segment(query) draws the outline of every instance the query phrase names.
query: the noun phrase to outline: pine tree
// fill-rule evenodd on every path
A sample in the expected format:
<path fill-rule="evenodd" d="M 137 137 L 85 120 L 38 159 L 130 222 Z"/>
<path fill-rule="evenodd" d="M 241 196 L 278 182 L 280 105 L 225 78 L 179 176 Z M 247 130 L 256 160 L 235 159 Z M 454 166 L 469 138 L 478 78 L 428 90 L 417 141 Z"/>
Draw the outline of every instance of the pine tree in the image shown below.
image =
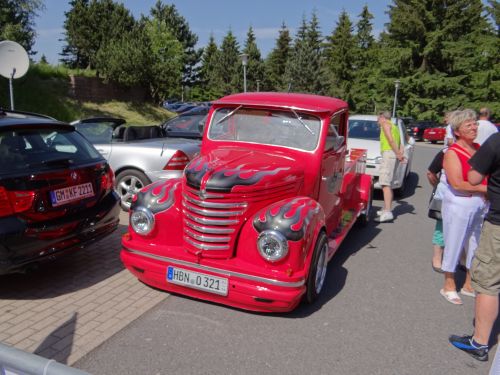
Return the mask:
<path fill-rule="evenodd" d="M 200 73 L 202 85 L 207 100 L 213 100 L 221 96 L 223 92 L 223 82 L 220 75 L 218 73 L 218 67 L 220 56 L 220 52 L 214 38 L 213 34 L 211 34 L 207 45 L 204 50 L 201 60 L 201 66 Z"/>
<path fill-rule="evenodd" d="M 295 37 L 291 55 L 286 67 L 285 74 L 285 83 L 288 84 L 289 90 L 296 92 L 303 92 L 307 93 L 320 94 L 322 89 L 321 74 L 321 63 L 322 59 L 321 38 L 318 25 L 317 17 L 314 13 L 311 21 L 309 25 L 304 17 Z"/>
<path fill-rule="evenodd" d="M 328 37 L 327 52 L 328 57 L 327 62 L 329 70 L 331 73 L 332 85 L 330 89 L 330 94 L 341 98 L 351 103 L 350 93 L 354 76 L 355 39 L 352 33 L 354 28 L 346 11 L 342 11 L 337 22 L 336 28 L 333 30 L 332 35 Z"/>
<path fill-rule="evenodd" d="M 216 72 L 222 79 L 222 94 L 226 95 L 235 92 L 242 91 L 243 84 L 242 73 L 242 65 L 239 56 L 239 45 L 234 35 L 230 29 L 222 41 L 221 48 L 221 52 L 219 55 L 219 60 Z"/>
<path fill-rule="evenodd" d="M 285 75 L 285 69 L 291 53 L 291 39 L 289 31 L 284 22 L 283 21 L 275 47 L 268 56 L 265 62 L 266 72 L 265 84 L 266 90 L 275 91 L 281 91 L 286 90 Z"/>
<path fill-rule="evenodd" d="M 183 85 L 191 87 L 198 83 L 199 79 L 199 71 L 198 66 L 204 49 L 196 49 L 195 47 L 198 41 L 197 35 L 192 32 L 185 18 L 181 16 L 174 5 L 164 5 L 161 0 L 157 0 L 156 4 L 151 10 L 151 17 L 163 21 L 169 30 L 179 42 L 181 42 L 184 48 L 184 54 Z"/>
<path fill-rule="evenodd" d="M 255 35 L 251 26 L 250 26 L 247 33 L 247 38 L 244 46 L 243 53 L 248 54 L 248 62 L 246 70 L 247 80 L 247 91 L 256 91 L 260 90 L 260 85 L 264 80 L 264 65 L 262 60 L 260 51 L 257 46 L 256 41 Z"/>

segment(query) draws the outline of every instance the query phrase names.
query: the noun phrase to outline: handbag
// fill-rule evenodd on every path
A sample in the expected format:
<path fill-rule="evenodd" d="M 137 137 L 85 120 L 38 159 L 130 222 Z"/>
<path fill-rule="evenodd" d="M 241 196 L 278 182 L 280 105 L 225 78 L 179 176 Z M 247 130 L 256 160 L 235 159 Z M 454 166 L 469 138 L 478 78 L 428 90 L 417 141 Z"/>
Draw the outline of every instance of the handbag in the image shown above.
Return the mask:
<path fill-rule="evenodd" d="M 437 220 L 442 220 L 441 209 L 442 204 L 442 200 L 440 198 L 436 197 L 436 190 L 437 186 L 435 187 L 433 191 L 429 202 L 428 213 L 428 217 Z"/>

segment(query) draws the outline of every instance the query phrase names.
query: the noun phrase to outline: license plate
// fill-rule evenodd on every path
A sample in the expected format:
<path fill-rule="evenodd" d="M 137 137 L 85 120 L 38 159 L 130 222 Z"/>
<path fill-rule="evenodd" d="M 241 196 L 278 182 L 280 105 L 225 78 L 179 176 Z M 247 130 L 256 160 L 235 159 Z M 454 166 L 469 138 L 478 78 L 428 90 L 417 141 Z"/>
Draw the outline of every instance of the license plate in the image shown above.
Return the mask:
<path fill-rule="evenodd" d="M 216 294 L 226 296 L 228 292 L 228 279 L 209 275 L 170 266 L 167 269 L 167 282 L 205 291 Z"/>
<path fill-rule="evenodd" d="M 51 200 L 54 207 L 62 205 L 71 202 L 94 196 L 93 188 L 92 183 L 86 183 L 84 184 L 76 185 L 68 187 L 55 190 L 50 192 Z"/>

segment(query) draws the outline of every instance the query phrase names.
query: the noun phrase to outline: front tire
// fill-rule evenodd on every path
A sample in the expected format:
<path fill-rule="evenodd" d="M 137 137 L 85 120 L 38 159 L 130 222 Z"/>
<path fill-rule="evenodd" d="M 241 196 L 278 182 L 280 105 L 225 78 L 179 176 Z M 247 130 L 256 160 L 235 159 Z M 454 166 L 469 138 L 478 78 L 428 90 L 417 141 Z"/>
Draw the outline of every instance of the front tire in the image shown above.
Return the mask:
<path fill-rule="evenodd" d="M 314 302 L 317 299 L 321 292 L 326 278 L 328 261 L 328 253 L 329 249 L 327 237 L 324 232 L 321 232 L 318 237 L 315 247 L 307 281 L 306 302 L 310 304 Z"/>
<path fill-rule="evenodd" d="M 118 194 L 120 198 L 120 204 L 123 210 L 129 211 L 132 201 L 133 196 L 139 192 L 143 188 L 151 183 L 150 179 L 143 173 L 140 171 L 130 169 L 120 172 L 116 177 L 116 182 L 115 189 Z"/>

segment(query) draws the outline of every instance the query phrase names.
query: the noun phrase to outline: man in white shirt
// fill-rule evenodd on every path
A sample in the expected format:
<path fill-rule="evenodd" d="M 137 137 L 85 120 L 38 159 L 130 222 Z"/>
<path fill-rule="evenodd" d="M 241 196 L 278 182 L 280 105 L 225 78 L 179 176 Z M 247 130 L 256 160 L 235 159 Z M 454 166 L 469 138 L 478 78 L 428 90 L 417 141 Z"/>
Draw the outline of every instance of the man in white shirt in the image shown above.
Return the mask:
<path fill-rule="evenodd" d="M 488 108 L 485 107 L 480 109 L 479 113 L 478 128 L 477 135 L 474 142 L 479 144 L 483 144 L 486 139 L 491 135 L 497 132 L 497 128 L 494 124 L 489 121 L 489 118 L 491 113 Z"/>

